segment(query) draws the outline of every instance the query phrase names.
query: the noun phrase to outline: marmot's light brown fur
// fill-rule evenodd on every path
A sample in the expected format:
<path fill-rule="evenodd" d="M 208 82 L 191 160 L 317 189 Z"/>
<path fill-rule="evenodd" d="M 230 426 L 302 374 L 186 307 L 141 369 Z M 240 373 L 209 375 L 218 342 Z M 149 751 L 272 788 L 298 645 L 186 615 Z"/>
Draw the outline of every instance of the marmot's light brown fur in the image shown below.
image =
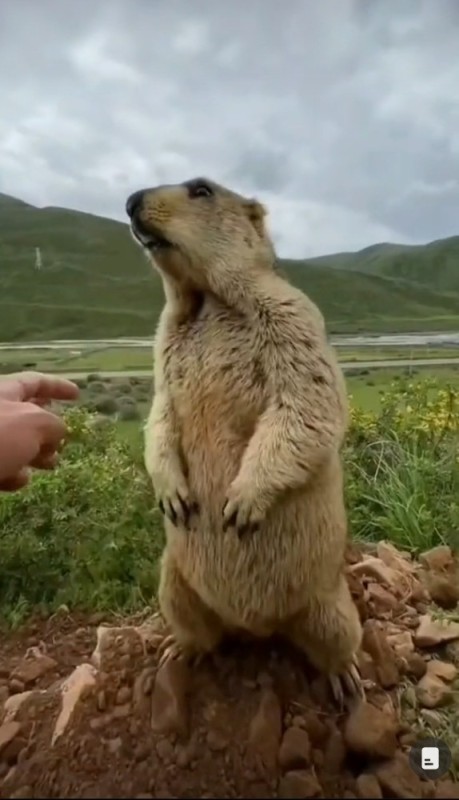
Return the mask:
<path fill-rule="evenodd" d="M 247 199 L 210 181 L 198 179 L 181 184 L 161 186 L 136 193 L 126 203 L 134 237 L 147 249 L 163 280 L 166 301 L 158 326 L 155 347 L 155 394 L 145 431 L 145 463 L 165 518 L 167 544 L 163 555 L 159 595 L 160 609 L 172 631 L 165 657 L 213 651 L 227 631 L 244 630 L 261 637 L 282 633 L 302 650 L 317 668 L 327 673 L 337 693 L 345 686 L 361 691 L 354 658 L 361 642 L 361 625 L 343 572 L 347 529 L 340 450 L 347 425 L 347 402 L 343 374 L 327 341 L 323 317 L 315 305 L 275 271 L 275 253 L 265 226 L 265 209 L 255 200 Z"/>

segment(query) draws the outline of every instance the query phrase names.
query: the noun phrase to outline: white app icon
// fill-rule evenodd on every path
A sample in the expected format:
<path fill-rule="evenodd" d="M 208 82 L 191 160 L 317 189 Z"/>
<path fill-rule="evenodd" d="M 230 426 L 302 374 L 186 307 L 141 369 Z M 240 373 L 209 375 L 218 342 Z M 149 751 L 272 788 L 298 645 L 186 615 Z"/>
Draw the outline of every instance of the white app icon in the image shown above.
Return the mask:
<path fill-rule="evenodd" d="M 422 747 L 421 752 L 421 765 L 423 770 L 439 770 L 439 749 L 436 747 Z"/>

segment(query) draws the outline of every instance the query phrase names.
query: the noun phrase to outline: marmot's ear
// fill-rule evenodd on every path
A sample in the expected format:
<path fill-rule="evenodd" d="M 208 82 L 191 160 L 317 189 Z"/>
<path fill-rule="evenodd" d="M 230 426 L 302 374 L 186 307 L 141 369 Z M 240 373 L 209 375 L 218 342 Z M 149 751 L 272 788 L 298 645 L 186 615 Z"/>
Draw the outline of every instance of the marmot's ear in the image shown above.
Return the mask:
<path fill-rule="evenodd" d="M 267 210 L 264 205 L 255 199 L 249 199 L 246 204 L 246 212 L 249 218 L 260 237 L 263 237 L 265 232 L 264 223 L 264 218 L 267 214 Z"/>

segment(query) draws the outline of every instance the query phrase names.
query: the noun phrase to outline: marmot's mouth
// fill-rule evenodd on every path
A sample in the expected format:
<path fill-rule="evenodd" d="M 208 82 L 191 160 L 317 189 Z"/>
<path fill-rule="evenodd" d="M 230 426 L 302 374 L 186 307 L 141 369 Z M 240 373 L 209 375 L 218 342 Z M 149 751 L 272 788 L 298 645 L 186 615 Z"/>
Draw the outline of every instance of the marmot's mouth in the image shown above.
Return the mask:
<path fill-rule="evenodd" d="M 145 248 L 150 251 L 156 251 L 158 250 L 172 247 L 172 244 L 163 236 L 159 232 L 151 230 L 147 230 L 142 224 L 137 221 L 133 220 L 131 227 L 131 231 L 135 239 Z"/>

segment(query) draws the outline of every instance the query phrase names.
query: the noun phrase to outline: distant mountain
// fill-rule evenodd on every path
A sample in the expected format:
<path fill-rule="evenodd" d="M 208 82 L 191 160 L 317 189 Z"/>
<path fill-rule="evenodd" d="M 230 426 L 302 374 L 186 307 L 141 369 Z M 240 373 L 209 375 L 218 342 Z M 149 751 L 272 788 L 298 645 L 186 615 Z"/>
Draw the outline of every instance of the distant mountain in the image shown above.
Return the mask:
<path fill-rule="evenodd" d="M 97 338 L 123 336 L 147 336 L 153 333 L 163 303 L 162 282 L 130 238 L 127 224 L 87 213 L 54 207 L 40 209 L 8 195 L 0 194 L 0 341 L 41 340 L 56 338 Z M 330 333 L 432 330 L 459 328 L 459 236 L 417 247 L 408 247 L 387 243 L 375 245 L 355 253 L 343 253 L 306 260 L 280 260 L 290 279 L 316 301 L 324 313 Z M 40 247 L 41 265 L 37 268 L 35 250 Z"/>

